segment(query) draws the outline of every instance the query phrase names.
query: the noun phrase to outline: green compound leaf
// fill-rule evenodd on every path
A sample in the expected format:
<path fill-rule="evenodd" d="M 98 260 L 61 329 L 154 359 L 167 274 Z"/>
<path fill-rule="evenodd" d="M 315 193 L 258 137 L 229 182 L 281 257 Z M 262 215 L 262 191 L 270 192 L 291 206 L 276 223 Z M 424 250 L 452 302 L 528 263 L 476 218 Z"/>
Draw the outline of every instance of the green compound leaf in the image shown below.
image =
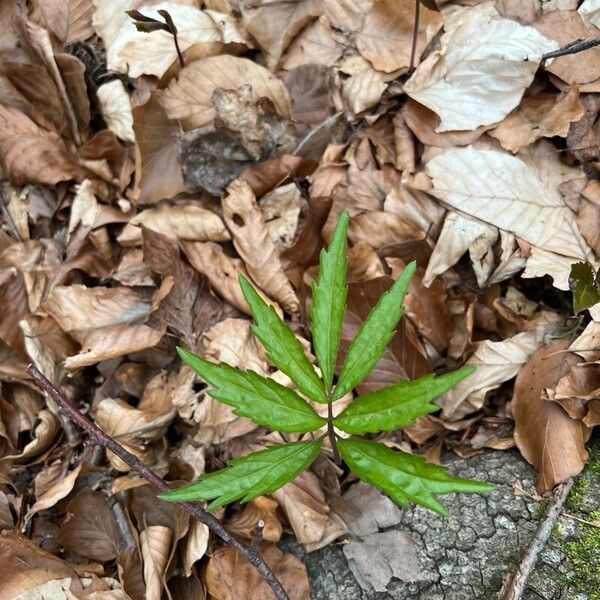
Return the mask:
<path fill-rule="evenodd" d="M 573 309 L 576 314 L 600 302 L 600 270 L 595 274 L 592 265 L 586 262 L 580 262 L 572 265 L 569 278 L 569 286 L 573 294 Z"/>
<path fill-rule="evenodd" d="M 401 506 L 407 507 L 411 501 L 443 515 L 448 515 L 446 508 L 435 498 L 434 494 L 457 492 L 484 492 L 494 489 L 492 485 L 482 482 L 457 478 L 448 475 L 443 467 L 427 463 L 423 457 L 393 450 L 382 444 L 356 438 L 337 441 L 338 450 L 350 469 L 362 480 L 382 490 Z"/>
<path fill-rule="evenodd" d="M 313 462 L 318 454 L 322 444 L 321 440 L 305 441 L 273 446 L 241 458 L 233 459 L 227 467 L 219 471 L 205 475 L 195 482 L 159 495 L 161 499 L 174 502 L 189 501 L 213 500 L 207 508 L 211 510 L 240 499 L 244 502 L 276 490 L 293 479 Z"/>
<path fill-rule="evenodd" d="M 347 211 L 343 211 L 340 216 L 328 250 L 322 249 L 320 256 L 320 269 L 318 279 L 313 285 L 312 290 L 311 329 L 316 356 L 323 375 L 323 379 L 326 389 L 330 389 L 332 385 L 336 359 L 339 346 L 344 314 L 347 292 L 346 280 L 347 260 L 346 255 L 347 235 L 349 216 Z"/>
<path fill-rule="evenodd" d="M 437 411 L 441 408 L 431 401 L 455 385 L 474 371 L 475 367 L 464 367 L 458 370 L 438 376 L 429 374 L 412 381 L 402 381 L 396 384 L 362 395 L 349 404 L 344 411 L 333 420 L 333 424 L 340 429 L 348 433 L 360 434 L 394 430 L 412 424 L 417 416 Z"/>
<path fill-rule="evenodd" d="M 378 361 L 383 355 L 387 346 L 394 334 L 397 325 L 403 313 L 402 304 L 412 277 L 416 269 L 416 261 L 408 264 L 389 290 L 383 294 L 362 325 L 352 341 L 345 358 L 339 378 L 333 394 L 333 400 L 338 399 L 351 390 L 368 375 Z"/>
<path fill-rule="evenodd" d="M 205 381 L 214 387 L 207 391 L 213 398 L 233 407 L 236 415 L 247 417 L 258 424 L 267 426 L 275 430 L 289 432 L 309 432 L 321 427 L 327 422 L 316 413 L 310 405 L 293 391 L 270 379 L 264 377 L 255 372 L 236 369 L 224 363 L 218 364 L 212 363 L 181 348 L 177 348 L 178 355 Z"/>
<path fill-rule="evenodd" d="M 285 325 L 272 306 L 268 306 L 245 277 L 239 276 L 239 282 L 244 296 L 249 305 L 256 324 L 252 326 L 252 332 L 260 341 L 267 351 L 268 358 L 284 373 L 291 379 L 299 390 L 311 399 L 321 403 L 327 403 L 327 397 L 324 391 L 323 385 L 316 372 L 304 353 L 303 348 L 290 329 Z"/>

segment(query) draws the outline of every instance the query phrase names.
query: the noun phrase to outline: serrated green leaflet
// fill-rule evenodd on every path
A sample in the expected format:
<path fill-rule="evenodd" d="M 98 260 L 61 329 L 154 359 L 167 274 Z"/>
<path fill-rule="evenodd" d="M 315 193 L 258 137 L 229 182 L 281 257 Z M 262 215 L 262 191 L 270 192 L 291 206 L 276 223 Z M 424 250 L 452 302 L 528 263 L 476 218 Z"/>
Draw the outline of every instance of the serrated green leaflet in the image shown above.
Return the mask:
<path fill-rule="evenodd" d="M 600 302 L 600 270 L 595 273 L 592 265 L 586 262 L 579 262 L 572 265 L 569 278 L 569 286 L 573 294 L 573 309 L 576 314 Z"/>
<path fill-rule="evenodd" d="M 256 423 L 279 431 L 292 432 L 309 432 L 320 428 L 326 423 L 325 419 L 316 414 L 310 405 L 293 391 L 252 371 L 242 371 L 223 363 L 219 364 L 212 363 L 181 348 L 177 348 L 179 356 L 199 374 L 201 378 L 213 387 L 208 392 L 212 397 L 233 407 L 236 415 L 247 417 Z"/>
<path fill-rule="evenodd" d="M 300 343 L 289 328 L 285 325 L 272 306 L 268 306 L 245 277 L 240 276 L 239 281 L 243 294 L 250 307 L 256 324 L 252 326 L 252 332 L 260 341 L 267 351 L 268 358 L 284 373 L 291 379 L 300 391 L 313 400 L 323 403 L 327 403 L 327 397 L 324 391 L 322 383 L 313 367 L 307 358 Z"/>
<path fill-rule="evenodd" d="M 359 478 L 383 491 L 399 504 L 406 507 L 411 501 L 446 516 L 448 511 L 434 496 L 434 494 L 457 492 L 484 492 L 493 489 L 492 485 L 486 483 L 452 477 L 446 473 L 443 467 L 427 463 L 423 457 L 393 450 L 382 444 L 357 438 L 352 438 L 338 441 L 338 449 L 343 459 Z"/>
<path fill-rule="evenodd" d="M 347 211 L 343 211 L 340 216 L 328 250 L 322 249 L 320 256 L 320 269 L 318 278 L 312 287 L 311 329 L 316 356 L 323 375 L 323 379 L 326 390 L 330 389 L 332 385 L 336 358 L 339 346 L 347 292 L 346 279 L 347 262 L 346 255 L 348 222 L 349 216 Z"/>
<path fill-rule="evenodd" d="M 416 268 L 414 261 L 407 265 L 398 278 L 387 292 L 383 294 L 376 305 L 371 311 L 353 339 L 346 355 L 338 381 L 333 394 L 333 400 L 338 399 L 351 390 L 366 377 L 384 353 L 387 346 L 393 336 L 398 323 L 403 313 L 402 303 Z"/>
<path fill-rule="evenodd" d="M 340 429 L 348 433 L 360 434 L 394 430 L 412 424 L 415 417 L 437 411 L 441 408 L 431 401 L 469 375 L 474 371 L 475 367 L 464 367 L 456 371 L 435 377 L 432 373 L 411 381 L 402 381 L 394 385 L 382 388 L 359 397 L 349 404 L 344 411 L 333 420 L 333 424 Z"/>
<path fill-rule="evenodd" d="M 195 482 L 159 495 L 161 499 L 175 502 L 186 501 L 213 500 L 207 508 L 212 510 L 236 500 L 246 502 L 258 496 L 274 491 L 293 479 L 310 465 L 319 453 L 323 441 L 318 440 L 297 442 L 270 447 L 241 458 L 232 460 L 226 468 L 204 476 Z"/>

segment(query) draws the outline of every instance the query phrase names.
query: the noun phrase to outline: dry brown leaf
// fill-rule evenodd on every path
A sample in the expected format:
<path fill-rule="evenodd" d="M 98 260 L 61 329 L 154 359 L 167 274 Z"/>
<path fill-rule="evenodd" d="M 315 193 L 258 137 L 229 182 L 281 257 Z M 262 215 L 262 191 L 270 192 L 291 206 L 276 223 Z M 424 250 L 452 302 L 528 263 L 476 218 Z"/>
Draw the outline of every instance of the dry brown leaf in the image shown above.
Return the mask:
<path fill-rule="evenodd" d="M 414 6 L 415 0 L 383 0 L 374 3 L 373 7 L 366 16 L 364 26 L 357 35 L 356 40 L 357 48 L 361 55 L 371 63 L 375 69 L 389 73 L 409 67 L 413 42 L 414 16 Z M 423 6 L 420 11 L 415 58 L 415 66 L 420 62 L 420 58 L 425 48 L 441 28 L 443 24 L 443 18 L 439 11 L 432 11 Z"/>
<path fill-rule="evenodd" d="M 541 348 L 531 356 L 526 365 L 521 369 L 517 378 L 511 407 L 515 422 L 514 438 L 517 446 L 526 460 L 536 467 L 539 476 L 537 489 L 542 493 L 575 476 L 583 469 L 588 455 L 584 445 L 589 435 L 589 429 L 579 421 L 570 418 L 564 410 L 556 403 L 547 399 L 546 388 L 553 388 L 570 367 L 568 358 L 563 351 L 569 344 L 569 339 L 562 339 Z"/>
<path fill-rule="evenodd" d="M 92 36 L 94 32 L 92 28 L 92 17 L 94 10 L 92 0 L 41 0 L 36 3 L 41 11 L 48 27 L 64 45 L 68 44 L 75 41 L 83 41 Z"/>
<path fill-rule="evenodd" d="M 146 600 L 160 600 L 162 596 L 162 591 L 164 587 L 164 582 L 165 572 L 169 558 L 171 545 L 173 537 L 173 533 L 170 528 L 159 525 L 154 525 L 146 528 L 140 533 L 140 542 L 143 561 L 144 578 L 146 585 Z"/>
<path fill-rule="evenodd" d="M 95 560 L 104 561 L 114 559 L 118 553 L 118 543 L 117 525 L 107 503 L 107 498 L 99 492 L 85 491 L 76 496 L 67 506 L 68 516 L 61 526 L 58 539 L 61 545 L 82 555 Z"/>
<path fill-rule="evenodd" d="M 303 65 L 316 64 L 328 67 L 336 63 L 343 53 L 343 47 L 333 36 L 325 18 L 321 17 L 308 25 L 298 34 L 289 46 L 282 63 L 284 69 L 290 70 Z M 297 97 L 293 95 L 295 104 Z"/>
<path fill-rule="evenodd" d="M 253 101 L 257 101 L 263 96 L 272 101 L 279 115 L 288 119 L 291 115 L 291 100 L 288 92 L 283 83 L 263 67 L 247 59 L 225 55 L 221 55 L 191 63 L 182 69 L 177 79 L 172 81 L 160 96 L 160 101 L 170 119 L 180 119 L 186 130 L 201 127 L 211 122 L 216 117 L 211 94 L 217 89 L 238 89 L 245 84 L 251 84 Z"/>
<path fill-rule="evenodd" d="M 269 234 L 280 255 L 294 241 L 300 213 L 306 204 L 296 183 L 286 185 L 280 186 L 262 197 L 259 203 Z"/>
<path fill-rule="evenodd" d="M 139 213 L 130 220 L 117 239 L 122 246 L 142 245 L 142 227 L 150 230 L 161 234 L 173 240 L 198 241 L 227 241 L 231 238 L 220 217 L 213 212 L 191 203 L 184 203 L 180 204 L 162 204 L 155 208 L 149 208 Z"/>
<path fill-rule="evenodd" d="M 579 101 L 579 93 L 577 87 L 571 87 L 568 92 L 559 95 L 547 94 L 539 94 L 523 99 L 520 105 L 489 134 L 498 139 L 504 148 L 514 153 L 518 152 L 522 147 L 532 143 L 543 137 L 550 138 L 554 136 L 566 137 L 571 123 L 580 119 L 583 114 L 583 109 Z"/>
<path fill-rule="evenodd" d="M 21 185 L 29 183 L 38 183 L 44 185 L 51 185 L 72 179 L 82 179 L 83 171 L 68 151 L 63 141 L 56 133 L 40 128 L 30 119 L 17 109 L 0 104 L 0 157 L 5 174 L 13 185 Z"/>
<path fill-rule="evenodd" d="M 109 129 L 119 138 L 127 142 L 135 142 L 135 136 L 133 128 L 133 118 L 131 101 L 126 89 L 122 81 L 117 78 L 98 87 L 97 91 L 97 95 L 103 117 Z"/>
<path fill-rule="evenodd" d="M 145 325 L 115 325 L 99 329 L 91 330 L 79 336 L 78 340 L 83 348 L 77 355 L 68 357 L 65 361 L 65 367 L 69 370 L 74 370 L 86 366 L 92 365 L 102 361 L 132 353 L 156 346 L 163 337 L 164 332 L 153 329 Z"/>
<path fill-rule="evenodd" d="M 276 70 L 282 56 L 292 39 L 311 21 L 322 13 L 322 8 L 318 0 L 293 0 L 288 2 L 260 4 L 256 7 L 246 8 L 242 5 L 242 12 L 245 27 L 265 52 L 267 57 L 267 65 L 270 70 Z"/>
<path fill-rule="evenodd" d="M 502 16 L 511 19 L 513 19 L 524 25 L 529 25 L 533 24 L 542 12 L 542 8 L 540 0 L 496 0 L 495 6 Z"/>
<path fill-rule="evenodd" d="M 256 202 L 255 196 L 247 183 L 239 180 L 232 183 L 228 188 L 228 194 L 222 199 L 223 215 L 226 223 L 232 235 L 234 246 L 243 260 L 250 275 L 256 284 L 271 298 L 279 303 L 283 309 L 293 314 L 297 314 L 299 310 L 299 302 L 297 297 L 282 269 L 277 250 L 271 239 L 262 214 Z"/>
<path fill-rule="evenodd" d="M 262 531 L 261 535 L 263 540 L 269 542 L 278 542 L 282 536 L 283 530 L 282 526 L 277 516 L 278 502 L 265 496 L 259 496 L 245 505 L 244 510 L 236 514 L 227 521 L 227 528 L 235 534 L 250 540 L 253 538 L 253 532 L 259 522 L 263 523 Z"/>
<path fill-rule="evenodd" d="M 36 488 L 36 501 L 27 513 L 28 517 L 38 512 L 51 507 L 70 494 L 81 471 L 84 462 L 80 462 L 77 466 L 68 473 L 61 473 L 61 477 L 54 482 L 38 496 Z"/>
<path fill-rule="evenodd" d="M 224 547 L 214 552 L 207 565 L 203 578 L 210 598 L 221 600 L 250 600 L 256 598 L 267 598 L 272 594 L 266 582 L 249 563 L 242 559 L 237 551 L 230 547 Z M 305 566 L 297 558 L 290 554 L 283 554 L 274 544 L 263 544 L 260 550 L 263 558 L 274 574 L 281 582 L 291 600 L 309 600 L 310 590 Z"/>
<path fill-rule="evenodd" d="M 358 283 L 384 276 L 386 273 L 382 261 L 373 248 L 368 243 L 363 240 L 359 240 L 348 249 L 347 255 L 348 265 L 346 278 L 349 283 Z"/>
<path fill-rule="evenodd" d="M 598 362 L 576 364 L 559 380 L 554 391 L 549 390 L 548 397 L 560 404 L 571 418 L 581 420 L 586 426 L 591 428 L 600 423 L 600 366 Z"/>
<path fill-rule="evenodd" d="M 294 178 L 301 178 L 309 175 L 316 169 L 316 163 L 312 160 L 288 154 L 284 154 L 252 165 L 247 168 L 240 174 L 240 178 L 248 183 L 256 196 L 260 197 L 282 183 Z"/>
<path fill-rule="evenodd" d="M 134 129 L 136 141 L 136 160 L 135 183 L 139 204 L 153 204 L 162 199 L 171 198 L 179 193 L 187 191 L 177 150 L 179 129 L 176 123 L 169 121 L 156 95 L 154 93 L 147 103 L 133 108 Z"/>
<path fill-rule="evenodd" d="M 345 108 L 356 115 L 378 103 L 387 87 L 383 75 L 379 72 L 374 70 L 363 58 L 364 64 L 363 68 L 351 74 L 351 76 L 344 80 L 342 84 L 342 97 L 344 102 Z"/>
<path fill-rule="evenodd" d="M 594 251 L 597 257 L 600 257 L 600 231 L 597 225 L 600 221 L 600 206 L 583 198 L 582 198 L 577 218 L 577 223 L 580 231 L 583 237 L 589 245 Z"/>
<path fill-rule="evenodd" d="M 373 4 L 373 0 L 322 0 L 322 4 L 324 12 L 331 26 L 352 32 L 358 31 L 363 25 L 367 14 L 369 13 Z"/>
<path fill-rule="evenodd" d="M 595 38 L 600 37 L 600 30 L 589 22 L 585 21 L 576 11 L 559 10 L 546 13 L 539 18 L 534 25 L 535 29 L 547 38 L 554 40 L 558 45 L 562 46 L 580 38 Z M 557 76 L 570 85 L 576 85 L 591 82 L 600 78 L 600 55 L 593 48 L 573 55 L 560 57 L 544 65 L 546 70 Z"/>

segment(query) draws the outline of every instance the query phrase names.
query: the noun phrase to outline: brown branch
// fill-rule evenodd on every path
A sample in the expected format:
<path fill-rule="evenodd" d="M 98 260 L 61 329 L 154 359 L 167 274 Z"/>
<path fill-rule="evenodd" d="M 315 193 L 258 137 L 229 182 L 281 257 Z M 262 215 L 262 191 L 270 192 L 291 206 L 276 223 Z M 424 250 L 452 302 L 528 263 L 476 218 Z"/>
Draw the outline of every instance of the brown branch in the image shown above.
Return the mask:
<path fill-rule="evenodd" d="M 417 45 L 418 31 L 420 16 L 420 0 L 415 0 L 415 8 L 414 21 L 412 42 L 410 60 L 409 68 L 409 72 L 415 69 L 415 64 Z"/>
<path fill-rule="evenodd" d="M 580 38 L 556 50 L 547 53 L 542 56 L 542 61 L 549 59 L 578 53 L 600 45 L 600 38 L 596 38 L 584 39 Z"/>
<path fill-rule="evenodd" d="M 53 399 L 63 412 L 69 416 L 77 425 L 91 436 L 97 444 L 111 451 L 136 472 L 160 491 L 167 491 L 172 488 L 137 457 L 129 452 L 77 409 L 33 364 L 29 364 L 27 370 L 36 385 Z M 218 519 L 198 505 L 188 502 L 177 502 L 179 506 L 193 517 L 205 525 L 225 542 L 237 550 L 259 573 L 270 587 L 278 600 L 290 600 L 284 588 L 265 562 L 257 549 L 244 544 L 225 528 Z"/>
<path fill-rule="evenodd" d="M 544 518 L 540 523 L 534 536 L 520 563 L 498 594 L 498 600 L 520 600 L 523 596 L 530 576 L 560 514 L 564 504 L 574 483 L 574 478 L 557 487 Z"/>

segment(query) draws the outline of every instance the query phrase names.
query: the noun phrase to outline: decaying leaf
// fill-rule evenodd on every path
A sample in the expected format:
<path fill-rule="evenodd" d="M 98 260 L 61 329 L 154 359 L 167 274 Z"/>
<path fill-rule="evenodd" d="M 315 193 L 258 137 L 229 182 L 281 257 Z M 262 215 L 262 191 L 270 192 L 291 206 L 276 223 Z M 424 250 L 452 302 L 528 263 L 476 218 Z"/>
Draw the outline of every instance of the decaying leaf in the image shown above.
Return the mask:
<path fill-rule="evenodd" d="M 442 120 L 435 131 L 441 132 L 453 130 L 472 130 L 481 125 L 488 125 L 500 121 L 518 104 L 525 89 L 532 81 L 542 55 L 557 48 L 557 44 L 537 33 L 530 27 L 525 27 L 510 19 L 502 19 L 492 4 L 487 3 L 474 8 L 458 10 L 446 18 L 440 49 L 431 53 L 420 65 L 404 87 L 404 92 L 437 113 Z"/>
<path fill-rule="evenodd" d="M 573 477 L 581 471 L 587 458 L 587 451 L 584 445 L 590 430 L 581 422 L 570 417 L 561 406 L 547 398 L 546 388 L 552 389 L 569 369 L 569 361 L 565 361 L 564 349 L 569 345 L 569 339 L 563 339 L 554 342 L 534 353 L 520 371 L 515 384 L 515 389 L 511 406 L 516 425 L 514 435 L 517 446 L 525 458 L 536 467 L 539 475 L 538 488 L 540 492 L 548 491 L 556 485 Z"/>

